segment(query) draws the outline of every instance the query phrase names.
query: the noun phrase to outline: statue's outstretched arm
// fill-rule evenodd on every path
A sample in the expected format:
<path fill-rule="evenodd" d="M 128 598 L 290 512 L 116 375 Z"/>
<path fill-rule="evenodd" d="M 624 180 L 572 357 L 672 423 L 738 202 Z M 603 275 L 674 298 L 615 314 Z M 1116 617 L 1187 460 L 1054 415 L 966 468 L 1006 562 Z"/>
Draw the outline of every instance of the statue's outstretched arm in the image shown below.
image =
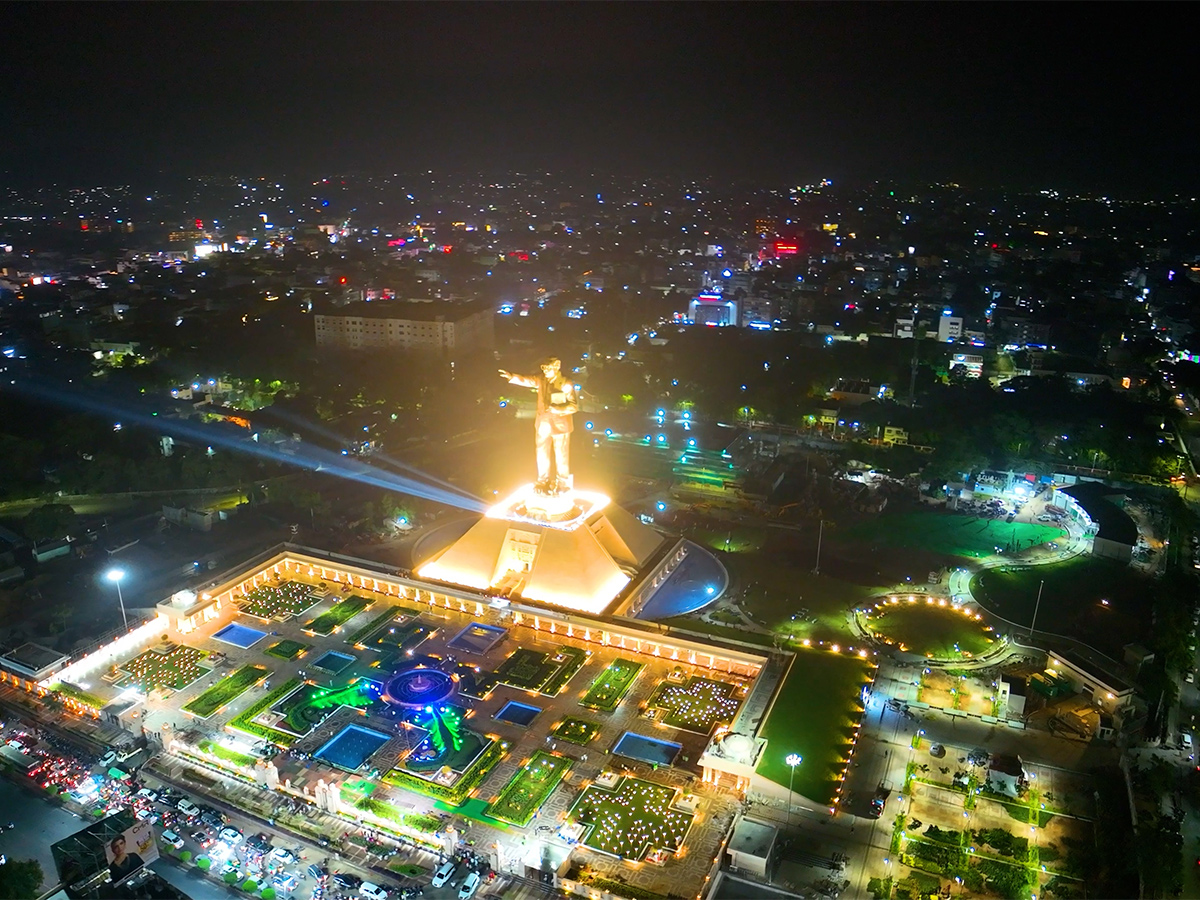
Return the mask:
<path fill-rule="evenodd" d="M 500 375 L 510 383 L 519 386 L 530 388 L 536 388 L 538 385 L 535 376 L 525 376 L 512 373 L 505 370 L 499 370 Z"/>

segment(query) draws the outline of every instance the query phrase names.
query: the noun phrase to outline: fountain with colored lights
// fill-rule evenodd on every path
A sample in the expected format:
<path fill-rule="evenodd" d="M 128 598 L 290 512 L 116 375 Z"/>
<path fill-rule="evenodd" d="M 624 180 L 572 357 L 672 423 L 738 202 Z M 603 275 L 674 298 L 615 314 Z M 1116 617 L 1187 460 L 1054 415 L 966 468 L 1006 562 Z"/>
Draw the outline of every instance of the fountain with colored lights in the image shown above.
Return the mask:
<path fill-rule="evenodd" d="M 388 703 L 410 709 L 422 708 L 442 703 L 454 693 L 456 684 L 452 676 L 432 665 L 437 660 L 425 659 L 408 662 L 388 679 L 384 687 L 383 698 Z"/>

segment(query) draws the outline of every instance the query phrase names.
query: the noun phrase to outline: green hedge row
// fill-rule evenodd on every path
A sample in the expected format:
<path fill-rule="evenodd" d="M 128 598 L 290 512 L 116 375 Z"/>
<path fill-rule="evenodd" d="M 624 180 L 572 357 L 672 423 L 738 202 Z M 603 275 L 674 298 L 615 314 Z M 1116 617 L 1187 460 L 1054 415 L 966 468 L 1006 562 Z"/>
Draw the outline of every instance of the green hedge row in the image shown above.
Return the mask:
<path fill-rule="evenodd" d="M 98 710 L 104 706 L 106 701 L 76 686 L 63 682 L 59 682 L 51 687 L 51 691 Z"/>
<path fill-rule="evenodd" d="M 504 742 L 492 742 L 489 746 L 460 777 L 453 786 L 445 786 L 432 783 L 400 769 L 393 769 L 384 776 L 385 783 L 443 801 L 452 806 L 460 805 L 472 791 L 481 784 L 491 770 L 508 749 Z"/>
<path fill-rule="evenodd" d="M 261 725 L 252 721 L 255 717 L 291 692 L 302 683 L 301 679 L 292 678 L 248 708 L 228 723 L 227 727 L 271 742 L 283 747 L 288 747 L 298 738 L 294 735 L 274 728 Z"/>
<path fill-rule="evenodd" d="M 560 646 L 559 651 L 573 657 L 570 661 L 566 663 L 553 675 L 547 681 L 541 688 L 540 693 L 547 696 L 556 696 L 574 675 L 585 663 L 587 659 L 586 652 L 577 648 L 565 646 Z"/>
<path fill-rule="evenodd" d="M 201 718 L 207 718 L 270 674 L 270 670 L 262 666 L 251 664 L 246 664 L 228 676 L 220 680 L 183 707 L 184 711 L 191 713 Z"/>

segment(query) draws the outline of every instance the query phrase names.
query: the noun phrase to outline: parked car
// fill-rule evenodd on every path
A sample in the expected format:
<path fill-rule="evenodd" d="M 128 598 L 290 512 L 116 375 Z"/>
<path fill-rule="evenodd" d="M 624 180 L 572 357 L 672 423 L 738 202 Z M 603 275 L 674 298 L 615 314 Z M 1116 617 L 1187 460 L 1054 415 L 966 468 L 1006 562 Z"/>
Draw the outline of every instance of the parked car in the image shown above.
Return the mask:
<path fill-rule="evenodd" d="M 213 840 L 207 832 L 198 830 L 190 833 L 190 838 L 198 844 L 201 849 L 206 849 L 213 844 Z"/>
<path fill-rule="evenodd" d="M 166 829 L 161 834 L 161 838 L 163 842 L 175 849 L 181 849 L 184 845 L 184 840 L 172 830 Z"/>
<path fill-rule="evenodd" d="M 387 900 L 387 891 L 381 887 L 371 882 L 363 882 L 359 888 L 359 894 L 369 900 Z"/>
<path fill-rule="evenodd" d="M 106 768 L 115 764 L 117 760 L 117 755 L 115 751 L 110 750 L 101 756 L 97 764 Z"/>
<path fill-rule="evenodd" d="M 451 861 L 445 861 L 438 869 L 433 876 L 431 884 L 433 888 L 437 888 L 441 887 L 448 882 L 453 875 L 456 869 L 455 863 Z"/>
<path fill-rule="evenodd" d="M 314 863 L 308 866 L 307 870 L 307 874 L 319 883 L 325 881 L 329 876 L 329 872 L 327 868 L 323 866 Z"/>
<path fill-rule="evenodd" d="M 458 896 L 460 900 L 469 900 L 477 889 L 481 881 L 480 875 L 476 872 L 471 872 L 467 877 L 460 888 Z"/>
<path fill-rule="evenodd" d="M 364 882 L 360 877 L 349 873 L 339 873 L 334 874 L 333 879 L 336 884 L 341 888 L 349 890 L 354 890 L 360 887 Z"/>
<path fill-rule="evenodd" d="M 156 792 L 149 788 L 143 788 L 138 790 L 136 796 L 154 802 L 159 801 L 159 796 Z"/>
<path fill-rule="evenodd" d="M 293 864 L 296 860 L 295 855 L 288 849 L 283 847 L 276 847 L 270 854 L 271 859 L 287 865 Z"/>
<path fill-rule="evenodd" d="M 219 834 L 219 839 L 231 847 L 236 846 L 242 842 L 243 836 L 239 830 L 231 827 L 226 827 L 221 830 Z"/>

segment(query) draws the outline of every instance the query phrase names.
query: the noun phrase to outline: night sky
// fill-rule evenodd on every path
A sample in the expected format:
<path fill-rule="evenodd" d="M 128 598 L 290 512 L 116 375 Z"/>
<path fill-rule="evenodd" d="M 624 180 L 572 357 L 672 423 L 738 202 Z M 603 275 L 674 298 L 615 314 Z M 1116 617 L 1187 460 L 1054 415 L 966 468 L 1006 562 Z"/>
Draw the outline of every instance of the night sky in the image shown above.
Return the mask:
<path fill-rule="evenodd" d="M 5 110 L 0 165 L 8 181 L 96 183 L 161 171 L 173 175 L 243 172 L 397 172 L 428 168 L 499 172 L 511 169 L 706 176 L 801 183 L 825 176 L 855 182 L 878 178 L 1111 192 L 1118 196 L 1194 192 L 1199 180 L 1191 86 L 1190 5 L 1026 4 L 870 5 L 464 4 L 230 4 L 9 4 L 0 70 Z"/>

